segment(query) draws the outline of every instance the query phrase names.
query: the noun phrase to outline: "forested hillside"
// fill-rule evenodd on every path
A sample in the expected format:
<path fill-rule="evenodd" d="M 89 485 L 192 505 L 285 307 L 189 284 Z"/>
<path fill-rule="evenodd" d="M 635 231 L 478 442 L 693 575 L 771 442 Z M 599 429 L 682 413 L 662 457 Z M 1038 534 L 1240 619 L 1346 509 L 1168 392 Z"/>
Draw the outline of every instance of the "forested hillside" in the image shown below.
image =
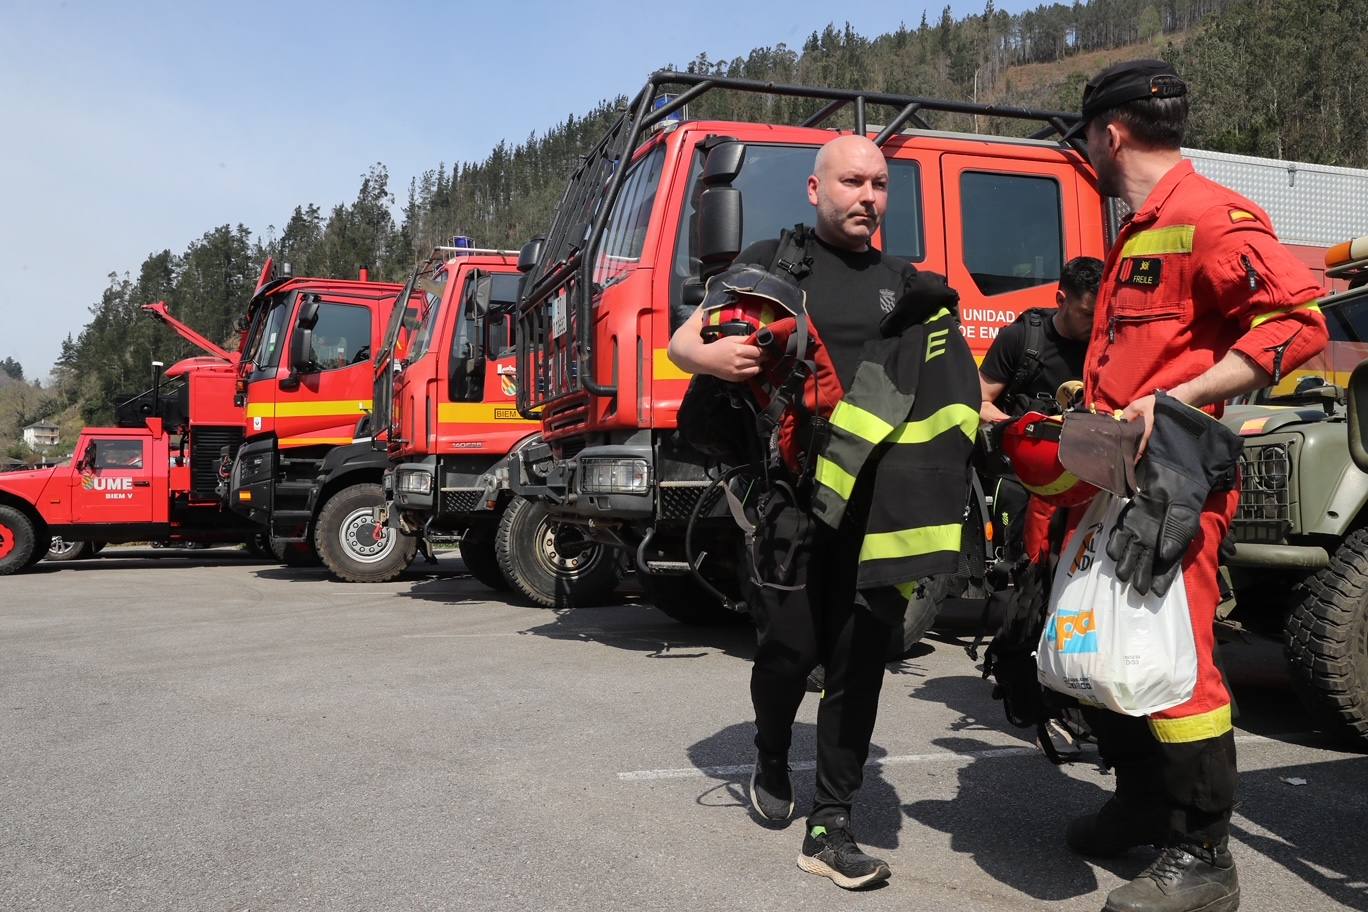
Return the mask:
<path fill-rule="evenodd" d="M 1368 0 L 1105 0 L 1045 5 L 1014 16 L 998 10 L 990 0 L 982 14 L 955 20 L 949 11 L 871 38 L 834 25 L 810 36 L 799 49 L 780 44 L 757 48 L 741 59 L 713 60 L 705 52 L 687 64 L 687 70 L 780 81 L 855 87 L 1068 110 L 1076 109 L 1085 78 L 1117 58 L 1158 55 L 1173 61 L 1193 86 L 1194 110 L 1188 144 L 1220 150 L 1355 166 L 1368 165 L 1368 77 L 1360 64 L 1368 20 Z M 113 273 L 88 325 L 65 343 L 55 373 L 56 391 L 43 407 L 68 419 L 108 420 L 116 394 L 145 386 L 152 357 L 170 362 L 190 353 L 186 344 L 138 311 L 142 303 L 165 298 L 174 313 L 213 338 L 227 340 L 266 255 L 291 263 L 295 274 L 351 275 L 364 263 L 379 277 L 399 281 L 416 259 L 453 234 L 471 234 L 481 245 L 515 247 L 546 226 L 566 175 L 624 100 L 615 98 L 515 143 L 500 142 L 484 161 L 437 165 L 395 192 L 383 163 L 363 175 L 355 201 L 325 211 L 313 202 L 296 205 L 282 227 L 229 225 L 212 228 L 183 252 L 155 251 L 135 270 Z M 718 96 L 691 110 L 692 116 L 794 118 L 811 109 L 801 101 Z M 969 120 L 940 117 L 935 127 L 969 127 Z M 0 423 L 0 445 L 8 445 L 16 432 Z M 979 122 L 979 129 L 1012 129 L 1011 125 Z"/>

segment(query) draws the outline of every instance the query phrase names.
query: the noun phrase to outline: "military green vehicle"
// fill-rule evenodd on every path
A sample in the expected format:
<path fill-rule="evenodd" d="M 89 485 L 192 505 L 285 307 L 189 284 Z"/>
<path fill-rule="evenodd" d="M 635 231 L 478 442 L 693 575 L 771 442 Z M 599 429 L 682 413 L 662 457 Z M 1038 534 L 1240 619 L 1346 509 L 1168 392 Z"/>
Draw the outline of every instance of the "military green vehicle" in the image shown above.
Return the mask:
<path fill-rule="evenodd" d="M 1368 330 L 1368 285 L 1326 297 L 1321 303 L 1332 341 L 1324 353 L 1246 404 L 1227 406 L 1224 422 L 1244 438 L 1239 506 L 1232 529 L 1236 553 L 1225 563 L 1236 598 L 1222 606 L 1222 617 L 1251 631 L 1282 635 L 1294 686 L 1321 729 L 1368 745 L 1368 447 L 1360 434 L 1368 425 L 1354 416 L 1356 406 L 1368 418 L 1368 363 Z M 1327 270 L 1329 276 L 1343 278 L 1368 277 L 1367 257 Z"/>

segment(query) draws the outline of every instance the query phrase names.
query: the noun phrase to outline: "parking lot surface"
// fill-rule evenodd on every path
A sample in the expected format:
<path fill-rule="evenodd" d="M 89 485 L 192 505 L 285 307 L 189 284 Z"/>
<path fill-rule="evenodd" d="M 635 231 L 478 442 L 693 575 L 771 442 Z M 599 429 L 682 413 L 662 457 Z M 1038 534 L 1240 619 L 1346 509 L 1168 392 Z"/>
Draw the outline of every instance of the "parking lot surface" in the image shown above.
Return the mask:
<path fill-rule="evenodd" d="M 884 888 L 853 895 L 794 867 L 803 827 L 767 828 L 753 819 L 743 793 L 753 756 L 747 686 L 753 634 L 747 627 L 688 629 L 629 594 L 618 604 L 557 614 L 507 599 L 472 580 L 453 555 L 384 586 L 335 583 L 321 570 L 287 570 L 223 551 L 165 552 L 107 549 L 105 558 L 0 579 L 0 910 L 767 910 L 817 908 L 924 910 L 1099 910 L 1105 894 L 1148 863 L 1144 851 L 1097 865 L 1069 855 L 1061 841 L 1064 821 L 1101 803 L 1111 786 L 1092 756 L 1057 768 L 1031 746 L 1032 734 L 1011 728 L 959 643 L 972 634 L 973 619 L 952 617 L 886 678 L 870 765 L 854 816 L 859 840 L 892 863 L 894 877 Z M 1312 733 L 1289 690 L 1276 644 L 1233 643 L 1224 654 L 1240 706 L 1241 793 L 1234 828 L 1245 910 L 1368 909 L 1368 758 Z M 801 709 L 792 757 L 800 807 L 811 797 L 815 693 Z"/>

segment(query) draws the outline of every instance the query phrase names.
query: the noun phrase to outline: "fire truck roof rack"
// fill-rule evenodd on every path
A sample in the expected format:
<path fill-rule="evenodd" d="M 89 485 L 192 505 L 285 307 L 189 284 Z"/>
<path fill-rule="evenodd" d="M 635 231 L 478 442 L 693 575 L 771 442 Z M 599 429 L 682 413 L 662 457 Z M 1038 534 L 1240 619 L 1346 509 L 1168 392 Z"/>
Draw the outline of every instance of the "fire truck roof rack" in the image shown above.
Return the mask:
<path fill-rule="evenodd" d="M 837 113 L 853 105 L 854 133 L 867 133 L 867 112 L 871 106 L 897 110 L 873 140 L 881 146 L 909 124 L 920 129 L 932 129 L 923 115 L 932 112 L 978 115 L 1038 122 L 1041 127 L 1028 138 L 1040 140 L 1055 136 L 1082 153 L 1082 138 L 1063 139 L 1069 128 L 1080 119 L 1080 114 L 930 98 L 894 93 L 789 84 L 670 71 L 656 71 L 575 170 L 559 202 L 537 264 L 530 275 L 519 308 L 523 315 L 542 305 L 579 274 L 567 304 L 572 314 L 587 314 L 592 290 L 592 256 L 585 255 L 598 247 L 628 169 L 617 164 L 628 161 L 649 131 L 705 94 L 719 90 L 827 101 L 824 106 L 796 126 L 822 127 Z M 594 396 L 614 396 L 617 388 L 596 382 L 593 368 L 591 319 L 574 319 L 578 384 Z M 534 384 L 520 384 L 519 411 L 531 408 L 529 397 Z M 683 91 L 661 104 L 656 99 L 665 89 Z"/>

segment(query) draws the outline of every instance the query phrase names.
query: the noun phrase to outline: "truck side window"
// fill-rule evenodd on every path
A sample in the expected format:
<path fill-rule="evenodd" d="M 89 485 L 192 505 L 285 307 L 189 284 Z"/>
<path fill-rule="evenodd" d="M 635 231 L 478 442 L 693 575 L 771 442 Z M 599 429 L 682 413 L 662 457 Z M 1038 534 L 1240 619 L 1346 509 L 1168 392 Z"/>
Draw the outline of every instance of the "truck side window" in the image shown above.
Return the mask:
<path fill-rule="evenodd" d="M 110 439 L 100 439 L 97 444 L 95 469 L 143 469 L 143 442 L 138 440 Z"/>
<path fill-rule="evenodd" d="M 646 157 L 633 166 L 625 179 L 612 213 L 605 228 L 595 268 L 594 279 L 596 284 L 605 285 L 622 276 L 637 262 L 641 255 L 664 162 L 664 149 L 662 145 L 648 153 Z"/>
<path fill-rule="evenodd" d="M 1001 173 L 965 172 L 961 177 L 963 261 L 979 291 L 987 297 L 1056 282 L 1060 275 L 1063 249 L 1061 193 L 1058 183 L 1052 178 Z"/>
<path fill-rule="evenodd" d="M 887 208 L 882 224 L 882 251 L 915 263 L 923 261 L 926 255 L 924 240 L 921 177 L 920 165 L 917 161 L 889 160 L 889 183 Z"/>
<path fill-rule="evenodd" d="M 313 360 L 321 371 L 338 369 L 366 361 L 370 354 L 371 326 L 371 311 L 361 306 L 332 303 L 321 303 L 313 335 Z"/>

